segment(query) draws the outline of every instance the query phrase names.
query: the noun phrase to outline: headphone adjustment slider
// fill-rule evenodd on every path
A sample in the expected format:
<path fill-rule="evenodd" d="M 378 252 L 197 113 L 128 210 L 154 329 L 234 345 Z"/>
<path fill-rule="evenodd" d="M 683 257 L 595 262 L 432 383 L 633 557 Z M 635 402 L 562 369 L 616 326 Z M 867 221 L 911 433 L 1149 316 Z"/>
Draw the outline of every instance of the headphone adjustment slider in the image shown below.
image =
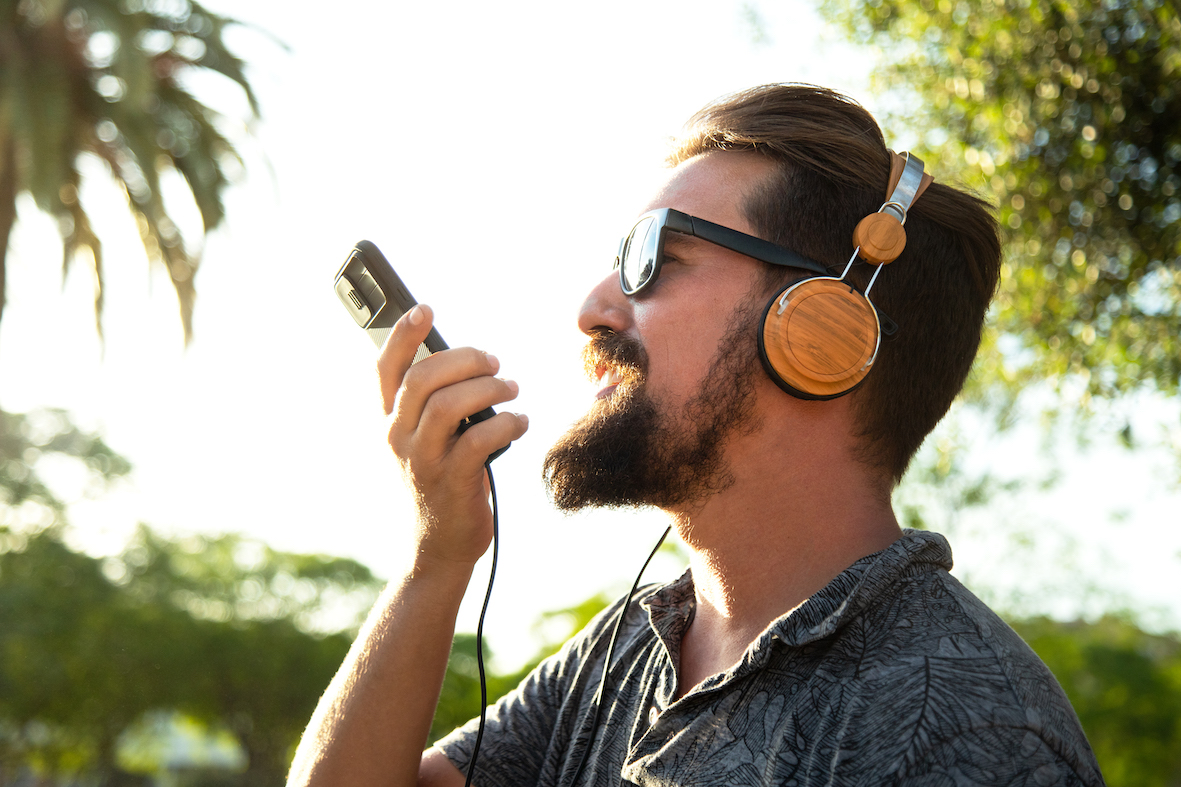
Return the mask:
<path fill-rule="evenodd" d="M 782 315 L 787 308 L 789 303 L 789 297 L 792 291 L 790 287 L 784 291 L 778 302 L 778 306 L 777 315 Z"/>

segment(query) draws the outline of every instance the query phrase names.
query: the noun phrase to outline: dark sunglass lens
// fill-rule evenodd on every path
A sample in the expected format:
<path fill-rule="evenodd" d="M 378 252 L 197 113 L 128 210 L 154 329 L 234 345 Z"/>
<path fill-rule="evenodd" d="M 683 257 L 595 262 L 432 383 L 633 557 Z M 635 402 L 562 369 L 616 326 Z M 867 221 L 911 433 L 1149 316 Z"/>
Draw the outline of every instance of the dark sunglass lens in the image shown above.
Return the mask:
<path fill-rule="evenodd" d="M 621 262 L 621 277 L 624 291 L 630 294 L 641 288 L 652 276 L 655 270 L 659 232 L 654 218 L 648 217 L 643 219 L 634 227 L 625 244 Z"/>

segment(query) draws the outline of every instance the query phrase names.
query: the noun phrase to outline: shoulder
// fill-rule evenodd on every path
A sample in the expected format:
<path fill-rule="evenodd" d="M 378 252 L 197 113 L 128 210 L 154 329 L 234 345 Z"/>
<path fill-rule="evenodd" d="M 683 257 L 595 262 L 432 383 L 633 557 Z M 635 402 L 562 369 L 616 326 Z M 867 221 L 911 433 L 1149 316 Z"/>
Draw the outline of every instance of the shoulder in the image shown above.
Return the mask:
<path fill-rule="evenodd" d="M 1103 784 L 1094 756 L 1073 708 L 1050 670 L 1012 628 L 943 568 L 933 568 L 908 575 L 895 591 L 866 607 L 857 627 L 878 645 L 865 673 L 867 694 L 875 698 L 871 715 L 897 729 L 906 771 L 917 773 L 946 761 L 992 773 L 1006 762 L 1011 770 L 1019 764 L 1022 773 L 1040 772 L 1051 783 Z M 1075 781 L 1050 779 L 1051 773 L 1073 774 Z"/>
<path fill-rule="evenodd" d="M 961 785 L 967 777 L 971 784 L 1020 787 L 1033 784 L 1043 787 L 1103 787 L 1104 781 L 1095 763 L 1082 763 L 1068 759 L 1055 745 L 1029 729 L 1009 726 L 990 726 L 967 730 L 934 742 L 921 756 L 903 762 L 896 783 L 900 787 L 912 785 L 927 787 Z"/>

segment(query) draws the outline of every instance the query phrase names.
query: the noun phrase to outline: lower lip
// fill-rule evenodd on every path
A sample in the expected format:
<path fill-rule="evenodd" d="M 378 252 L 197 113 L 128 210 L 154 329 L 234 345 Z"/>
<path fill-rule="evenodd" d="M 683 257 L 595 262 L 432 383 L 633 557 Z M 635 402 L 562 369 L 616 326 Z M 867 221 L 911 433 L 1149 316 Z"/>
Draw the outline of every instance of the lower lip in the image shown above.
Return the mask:
<path fill-rule="evenodd" d="M 611 396 L 614 392 L 618 384 L 611 384 L 599 390 L 596 395 L 596 399 L 603 399 Z"/>

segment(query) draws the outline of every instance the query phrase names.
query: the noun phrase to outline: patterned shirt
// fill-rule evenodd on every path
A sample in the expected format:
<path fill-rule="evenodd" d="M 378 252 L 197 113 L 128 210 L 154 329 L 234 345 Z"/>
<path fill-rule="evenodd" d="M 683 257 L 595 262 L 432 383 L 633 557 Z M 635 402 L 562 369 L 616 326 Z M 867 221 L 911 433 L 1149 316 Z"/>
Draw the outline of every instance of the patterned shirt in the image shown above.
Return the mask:
<path fill-rule="evenodd" d="M 578 785 L 722 785 L 1103 785 L 1099 769 L 1075 713 L 1051 673 L 1017 634 L 951 575 L 951 548 L 938 533 L 908 530 L 890 547 L 856 562 L 798 608 L 774 621 L 748 648 L 739 662 L 676 700 L 680 642 L 696 608 L 690 574 L 665 586 L 640 590 L 625 620 L 612 658 L 608 694 L 592 731 L 593 703 L 619 601 L 526 678 L 519 687 L 490 708 L 474 781 L 479 787 L 569 786 L 586 748 L 590 748 Z M 476 728 L 475 720 L 438 743 L 459 770 L 466 771 Z"/>

